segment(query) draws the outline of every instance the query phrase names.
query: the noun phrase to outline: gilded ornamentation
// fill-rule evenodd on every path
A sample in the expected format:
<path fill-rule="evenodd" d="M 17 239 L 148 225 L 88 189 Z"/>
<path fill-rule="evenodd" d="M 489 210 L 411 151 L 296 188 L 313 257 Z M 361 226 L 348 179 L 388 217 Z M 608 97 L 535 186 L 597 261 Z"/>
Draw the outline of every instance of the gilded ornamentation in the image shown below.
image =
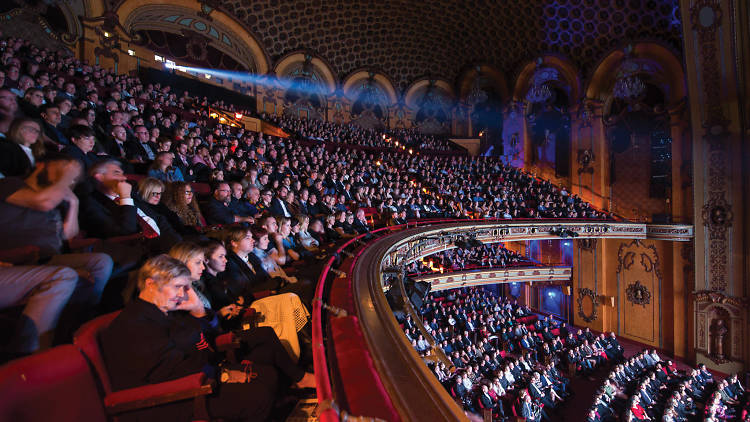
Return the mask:
<path fill-rule="evenodd" d="M 588 288 L 579 288 L 578 291 L 577 303 L 578 307 L 578 314 L 583 320 L 587 322 L 591 322 L 597 319 L 598 315 L 598 295 L 592 290 Z M 587 315 L 584 310 L 583 304 L 586 297 L 590 298 L 592 308 L 591 313 Z"/>
<path fill-rule="evenodd" d="M 731 204 L 726 202 L 724 189 L 727 184 L 727 170 L 728 154 L 726 144 L 729 120 L 725 116 L 722 106 L 721 72 L 716 71 L 720 66 L 717 35 L 717 31 L 722 24 L 723 13 L 720 0 L 697 0 L 690 9 L 692 29 L 696 31 L 699 45 L 700 71 L 703 88 L 705 108 L 704 127 L 704 139 L 708 149 L 708 176 L 705 196 L 708 200 L 703 207 L 703 222 L 708 227 L 709 239 L 706 246 L 709 254 L 709 271 L 708 286 L 714 290 L 723 290 L 727 288 L 729 246 L 728 241 L 728 233 L 732 218 Z"/>
<path fill-rule="evenodd" d="M 635 305 L 640 305 L 644 307 L 648 304 L 650 304 L 651 298 L 651 294 L 647 288 L 637 280 L 635 283 L 632 283 L 627 287 L 626 292 L 627 300 Z"/>
<path fill-rule="evenodd" d="M 578 149 L 577 161 L 580 167 L 578 169 L 578 174 L 588 173 L 589 174 L 594 174 L 594 169 L 592 165 L 595 159 L 595 155 L 591 149 Z"/>

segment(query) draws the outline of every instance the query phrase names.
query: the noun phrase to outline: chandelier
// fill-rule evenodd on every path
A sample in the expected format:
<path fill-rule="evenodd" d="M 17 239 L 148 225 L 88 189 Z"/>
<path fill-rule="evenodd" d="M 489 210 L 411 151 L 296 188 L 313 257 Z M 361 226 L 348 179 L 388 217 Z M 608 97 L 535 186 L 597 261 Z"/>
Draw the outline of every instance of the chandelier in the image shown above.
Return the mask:
<path fill-rule="evenodd" d="M 474 84 L 471 91 L 467 97 L 468 104 L 475 105 L 484 102 L 489 98 L 486 92 L 480 88 L 479 79 L 478 77 L 474 82 Z"/>
<path fill-rule="evenodd" d="M 550 100 L 552 93 L 549 87 L 545 83 L 540 85 L 532 85 L 528 92 L 526 96 L 527 101 L 533 104 L 540 103 L 544 103 Z"/>
<path fill-rule="evenodd" d="M 646 87 L 643 81 L 636 75 L 629 75 L 618 79 L 615 84 L 613 92 L 615 98 L 630 102 L 640 99 L 645 93 Z"/>

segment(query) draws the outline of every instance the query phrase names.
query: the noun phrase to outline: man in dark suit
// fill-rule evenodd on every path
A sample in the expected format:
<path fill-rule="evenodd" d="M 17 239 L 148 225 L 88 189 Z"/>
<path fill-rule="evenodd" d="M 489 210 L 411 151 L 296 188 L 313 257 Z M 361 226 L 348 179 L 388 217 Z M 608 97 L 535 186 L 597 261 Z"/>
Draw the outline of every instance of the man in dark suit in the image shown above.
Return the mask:
<path fill-rule="evenodd" d="M 149 207 L 137 200 L 131 195 L 132 186 L 127 182 L 119 162 L 115 160 L 107 160 L 95 164 L 90 172 L 91 180 L 80 188 L 77 193 L 81 199 L 81 225 L 90 237 L 108 238 L 141 233 L 146 239 L 155 239 L 148 244 L 157 251 L 164 250 L 182 238 L 171 226 L 166 218 L 155 212 Z"/>
<path fill-rule="evenodd" d="M 292 218 L 291 206 L 286 201 L 286 197 L 288 193 L 288 189 L 284 186 L 279 188 L 279 192 L 277 196 L 272 199 L 271 204 L 270 211 L 272 215 L 276 216 L 280 216 L 288 218 Z"/>
<path fill-rule="evenodd" d="M 251 217 L 257 214 L 257 209 L 244 198 L 242 183 L 235 181 L 230 183 L 230 186 L 232 191 L 229 204 L 227 205 L 233 214 L 242 217 Z"/>
<path fill-rule="evenodd" d="M 145 126 L 135 126 L 134 132 L 137 140 L 132 140 L 127 143 L 126 149 L 129 159 L 136 160 L 142 162 L 149 162 L 154 160 L 156 156 L 156 145 L 149 142 L 150 138 L 148 130 Z"/>
<path fill-rule="evenodd" d="M 232 191 L 228 183 L 224 182 L 215 184 L 212 195 L 202 211 L 208 225 L 228 225 L 237 222 L 245 222 L 254 223 L 253 217 L 244 217 L 234 214 L 232 210 L 229 206 Z"/>
<path fill-rule="evenodd" d="M 43 131 L 45 136 L 57 146 L 60 147 L 71 145 L 69 138 L 65 136 L 59 127 L 62 116 L 59 107 L 53 103 L 49 103 L 41 107 L 41 115 L 43 122 Z"/>

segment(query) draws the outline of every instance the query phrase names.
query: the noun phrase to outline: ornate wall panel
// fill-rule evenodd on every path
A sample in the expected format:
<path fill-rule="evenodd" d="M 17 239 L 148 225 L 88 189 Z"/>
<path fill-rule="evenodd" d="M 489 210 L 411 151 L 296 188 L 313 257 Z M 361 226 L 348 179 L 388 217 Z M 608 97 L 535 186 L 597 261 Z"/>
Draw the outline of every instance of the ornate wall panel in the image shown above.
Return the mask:
<path fill-rule="evenodd" d="M 659 251 L 652 243 L 636 240 L 621 243 L 617 252 L 617 274 L 619 310 L 619 330 L 620 334 L 644 343 L 659 346 L 661 342 L 660 335 L 660 309 L 662 274 Z"/>

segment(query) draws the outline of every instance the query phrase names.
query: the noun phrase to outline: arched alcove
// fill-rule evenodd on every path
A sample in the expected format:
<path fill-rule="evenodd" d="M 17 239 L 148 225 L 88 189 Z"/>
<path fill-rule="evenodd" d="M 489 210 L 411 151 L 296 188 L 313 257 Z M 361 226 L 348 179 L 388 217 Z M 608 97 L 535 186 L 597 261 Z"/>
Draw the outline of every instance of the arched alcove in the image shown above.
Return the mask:
<path fill-rule="evenodd" d="M 414 125 L 423 133 L 439 134 L 449 132 L 455 98 L 454 92 L 452 87 L 447 81 L 425 78 L 413 82 L 407 90 L 404 99 L 405 105 L 412 110 Z"/>
<path fill-rule="evenodd" d="M 525 142 L 530 144 L 528 150 L 530 154 L 527 161 L 546 175 L 562 178 L 570 177 L 572 136 L 571 129 L 571 110 L 577 106 L 581 97 L 581 84 L 578 70 L 569 59 L 558 55 L 544 55 L 525 65 L 518 74 L 514 89 L 514 100 L 525 103 L 527 138 Z"/>
<path fill-rule="evenodd" d="M 211 10 L 210 19 L 207 19 L 200 3 L 196 1 L 164 0 L 157 4 L 141 0 L 126 0 L 119 5 L 115 12 L 123 25 L 131 34 L 141 31 L 153 31 L 149 34 L 157 38 L 159 31 L 163 34 L 173 34 L 181 37 L 184 45 L 179 49 L 180 40 L 172 44 L 186 55 L 180 59 L 199 65 L 232 63 L 228 60 L 206 61 L 206 56 L 214 51 L 227 56 L 237 63 L 235 70 L 240 69 L 261 75 L 269 71 L 269 61 L 267 55 L 255 36 L 234 19 L 218 10 Z M 86 8 L 98 9 L 91 2 Z M 161 36 L 167 44 L 169 36 Z"/>
<path fill-rule="evenodd" d="M 458 97 L 460 101 L 470 107 L 468 118 L 471 124 L 470 136 L 480 136 L 482 141 L 481 150 L 485 151 L 492 146 L 492 155 L 503 155 L 503 110 L 509 96 L 507 81 L 503 73 L 495 67 L 485 64 L 472 66 L 464 70 L 458 80 L 457 87 Z M 462 116 L 455 116 L 460 120 Z"/>
<path fill-rule="evenodd" d="M 337 84 L 329 65 L 322 59 L 304 51 L 300 51 L 287 54 L 278 61 L 274 68 L 274 72 L 278 84 L 283 92 L 282 96 L 285 104 L 284 113 L 303 118 L 313 118 L 323 120 L 327 106 L 327 97 L 336 91 Z"/>
<path fill-rule="evenodd" d="M 397 96 L 391 80 L 381 73 L 366 69 L 360 69 L 345 78 L 342 84 L 342 94 L 350 103 L 351 122 L 365 128 L 381 128 L 387 126 L 391 106 L 397 102 Z"/>

